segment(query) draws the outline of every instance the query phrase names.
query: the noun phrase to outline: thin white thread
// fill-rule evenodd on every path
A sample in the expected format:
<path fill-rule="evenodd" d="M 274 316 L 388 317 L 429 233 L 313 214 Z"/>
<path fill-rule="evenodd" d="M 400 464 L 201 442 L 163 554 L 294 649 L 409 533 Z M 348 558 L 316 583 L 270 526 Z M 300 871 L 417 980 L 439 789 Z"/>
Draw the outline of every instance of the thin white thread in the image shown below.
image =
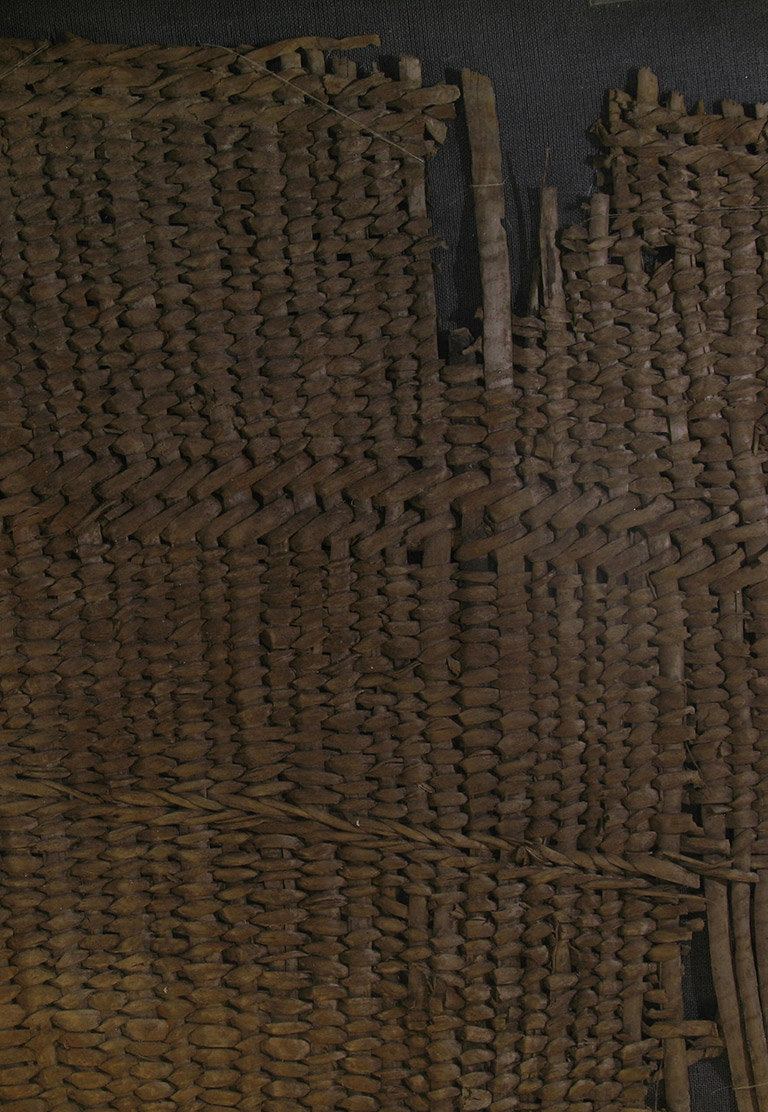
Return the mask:
<path fill-rule="evenodd" d="M 50 44 L 46 42 L 42 45 L 21 59 L 7 70 L 0 73 L 0 80 L 2 80 L 48 48 Z"/>
<path fill-rule="evenodd" d="M 350 122 L 359 130 L 375 137 L 420 163 L 424 164 L 425 160 L 404 147 L 371 128 L 361 124 L 352 116 L 343 112 L 312 94 L 296 88 L 292 81 L 275 72 L 270 70 L 264 65 L 233 49 L 213 43 L 202 43 L 205 47 L 224 50 L 233 55 L 240 58 L 250 65 L 287 86 L 304 98 L 317 104 L 327 111 L 329 111 Z M 304 76 L 306 72 L 302 70 L 300 75 Z"/>

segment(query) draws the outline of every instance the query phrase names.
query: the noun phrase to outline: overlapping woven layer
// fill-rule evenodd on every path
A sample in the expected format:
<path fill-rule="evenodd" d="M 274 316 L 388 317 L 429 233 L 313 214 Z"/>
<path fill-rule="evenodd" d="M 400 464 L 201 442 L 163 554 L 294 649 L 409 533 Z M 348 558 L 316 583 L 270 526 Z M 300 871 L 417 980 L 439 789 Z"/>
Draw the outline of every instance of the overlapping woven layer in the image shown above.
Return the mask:
<path fill-rule="evenodd" d="M 608 133 L 616 223 L 598 197 L 590 230 L 570 229 L 557 247 L 549 196 L 543 222 L 541 308 L 532 318 L 509 320 L 488 89 L 466 81 L 485 303 L 483 363 L 465 337 L 453 336 L 449 362 L 438 359 L 423 173 L 458 91 L 421 87 L 416 60 L 403 58 L 398 81 L 325 58 L 326 39 L 262 49 L 107 47 L 71 40 L 59 46 L 0 45 L 0 350 L 4 412 L 0 467 L 3 598 L 0 933 L 5 949 L 0 1013 L 0 1098 L 10 1112 L 255 1110 L 637 1112 L 662 1065 L 672 1112 L 687 1107 L 687 1064 L 720 1049 L 716 1026 L 683 1020 L 681 953 L 702 912 L 733 970 L 718 984 L 732 1063 L 742 1047 L 745 1112 L 761 1112 L 759 1059 L 741 1044 L 736 979 L 756 1049 L 759 986 L 743 909 L 763 907 L 764 780 L 761 749 L 762 335 L 759 221 L 710 221 L 715 165 L 759 198 L 760 157 L 726 145 L 723 120 L 686 183 L 702 211 L 678 213 L 680 183 L 669 151 L 683 109 L 659 109 L 643 82 L 638 100 L 616 99 Z"/>

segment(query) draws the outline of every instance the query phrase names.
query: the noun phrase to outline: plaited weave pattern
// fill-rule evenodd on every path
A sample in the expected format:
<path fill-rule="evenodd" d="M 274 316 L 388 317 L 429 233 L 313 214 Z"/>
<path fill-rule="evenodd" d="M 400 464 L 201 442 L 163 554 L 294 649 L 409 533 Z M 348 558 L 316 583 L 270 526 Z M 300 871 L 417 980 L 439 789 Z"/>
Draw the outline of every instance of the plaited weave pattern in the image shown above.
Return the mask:
<path fill-rule="evenodd" d="M 764 542 L 761 119 L 688 117 L 678 99 L 662 109 L 646 73 L 636 98 L 615 96 L 605 132 L 607 193 L 594 198 L 590 226 L 557 234 L 552 194 L 544 195 L 538 299 L 529 318 L 495 312 L 505 264 L 493 202 L 493 115 L 469 75 L 465 82 L 485 304 L 482 341 L 455 333 L 439 357 L 424 173 L 459 94 L 452 86 L 422 88 L 416 59 L 402 58 L 397 80 L 323 53 L 335 44 L 315 38 L 266 50 L 0 43 L 0 260 L 2 657 L 0 1099 L 9 1111 L 470 1112 L 638 1112 L 661 1070 L 672 1112 L 687 1107 L 687 1065 L 723 1049 L 717 1025 L 683 1017 L 682 950 L 705 915 L 724 962 L 718 983 L 725 1039 L 746 1112 L 761 1112 L 760 934 L 765 816 L 762 647 Z"/>

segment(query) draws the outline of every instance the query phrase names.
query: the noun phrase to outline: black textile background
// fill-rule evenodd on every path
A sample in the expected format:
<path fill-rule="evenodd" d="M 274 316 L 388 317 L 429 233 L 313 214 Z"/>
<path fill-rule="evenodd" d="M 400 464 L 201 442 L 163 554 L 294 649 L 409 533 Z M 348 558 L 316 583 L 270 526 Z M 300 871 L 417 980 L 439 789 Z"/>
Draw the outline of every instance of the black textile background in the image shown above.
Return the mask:
<path fill-rule="evenodd" d="M 524 304 L 535 252 L 538 193 L 546 166 L 548 183 L 558 188 L 563 223 L 582 221 L 582 204 L 595 186 L 590 160 L 595 148 L 586 131 L 602 114 L 607 88 L 632 86 L 633 70 L 649 65 L 658 75 L 662 92 L 680 90 L 690 106 L 700 98 L 711 108 L 721 97 L 749 103 L 768 99 L 768 3 L 764 0 L 628 0 L 590 4 L 588 0 L 443 0 L 249 0 L 0 0 L 0 36 L 40 39 L 61 37 L 67 30 L 99 42 L 261 44 L 301 35 L 341 36 L 378 32 L 382 49 L 356 52 L 355 59 L 363 69 L 377 54 L 387 60 L 407 52 L 422 59 L 425 83 L 457 80 L 464 66 L 488 74 L 494 82 L 500 119 L 513 273 L 519 308 Z M 467 143 L 460 118 L 430 171 L 433 228 L 449 246 L 438 254 L 438 307 L 443 327 L 472 326 L 480 295 L 469 184 Z M 728 1112 L 736 1107 L 726 1069 L 706 1062 L 694 1069 L 694 1112 Z M 686 986 L 690 1017 L 713 1018 L 715 1009 L 705 938 L 695 940 Z"/>

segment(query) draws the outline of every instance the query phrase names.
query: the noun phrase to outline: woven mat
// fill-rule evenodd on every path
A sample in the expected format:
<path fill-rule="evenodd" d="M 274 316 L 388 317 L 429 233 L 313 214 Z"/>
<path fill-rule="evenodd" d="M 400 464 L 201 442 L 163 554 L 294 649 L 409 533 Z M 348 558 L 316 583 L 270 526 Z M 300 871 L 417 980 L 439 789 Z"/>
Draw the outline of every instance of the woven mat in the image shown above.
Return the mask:
<path fill-rule="evenodd" d="M 540 276 L 531 317 L 512 320 L 498 140 L 490 82 L 463 75 L 484 298 L 482 340 L 457 332 L 439 358 L 424 174 L 460 91 L 422 85 L 417 60 L 402 58 L 397 80 L 324 53 L 372 41 L 297 40 L 267 49 L 108 47 L 71 39 L 60 45 L 0 41 L 0 257 L 2 670 L 0 1099 L 9 1112 L 198 1112 L 231 1107 L 242 1112 L 611 1112 L 644 1108 L 648 1084 L 663 1074 L 671 1112 L 688 1107 L 687 1065 L 727 1047 L 742 1112 L 765 1112 L 768 1063 L 759 1001 L 766 998 L 766 785 L 764 630 L 768 618 L 764 462 L 764 117 L 687 115 L 679 97 L 662 107 L 646 72 L 636 98 L 616 93 L 603 131 L 607 193 L 594 197 L 589 227 L 556 234 L 555 197 L 544 193 Z M 723 1026 L 683 1017 L 683 950 L 707 917 Z"/>

